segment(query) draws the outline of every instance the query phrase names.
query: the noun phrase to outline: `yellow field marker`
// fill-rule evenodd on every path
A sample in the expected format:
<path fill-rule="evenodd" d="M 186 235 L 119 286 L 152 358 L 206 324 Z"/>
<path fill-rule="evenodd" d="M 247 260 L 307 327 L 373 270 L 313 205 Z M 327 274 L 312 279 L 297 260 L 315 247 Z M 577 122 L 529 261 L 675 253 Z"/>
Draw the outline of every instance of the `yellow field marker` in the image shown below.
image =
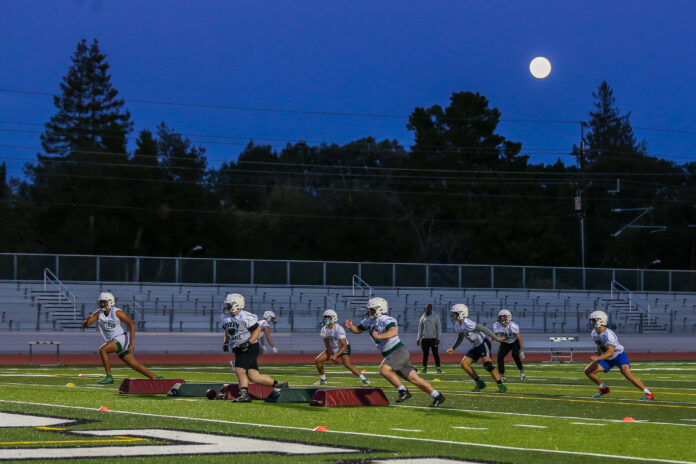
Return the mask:
<path fill-rule="evenodd" d="M 36 427 L 37 429 L 48 430 L 63 431 L 67 429 L 65 428 L 52 427 L 42 426 L 38 426 Z"/>

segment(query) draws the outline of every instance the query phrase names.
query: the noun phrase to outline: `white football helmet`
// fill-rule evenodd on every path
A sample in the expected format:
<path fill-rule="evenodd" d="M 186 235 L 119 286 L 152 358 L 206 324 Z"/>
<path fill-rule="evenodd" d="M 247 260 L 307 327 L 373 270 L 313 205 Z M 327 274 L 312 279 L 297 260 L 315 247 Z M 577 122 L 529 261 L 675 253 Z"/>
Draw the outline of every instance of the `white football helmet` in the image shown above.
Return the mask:
<path fill-rule="evenodd" d="M 322 323 L 325 325 L 338 322 L 338 317 L 337 313 L 333 310 L 332 309 L 328 309 L 324 311 L 322 318 Z"/>
<path fill-rule="evenodd" d="M 386 300 L 380 297 L 373 297 L 367 303 L 366 308 L 369 318 L 376 319 L 383 315 L 386 315 L 388 312 L 388 304 Z"/>
<path fill-rule="evenodd" d="M 245 302 L 244 298 L 241 294 L 235 293 L 229 293 L 225 298 L 223 308 L 223 313 L 232 314 L 236 314 L 245 307 Z"/>
<path fill-rule="evenodd" d="M 103 292 L 99 294 L 98 301 L 98 309 L 104 312 L 107 312 L 112 309 L 115 304 L 115 298 L 113 294 L 109 292 Z"/>
<path fill-rule="evenodd" d="M 601 311 L 594 311 L 589 315 L 590 324 L 593 328 L 597 329 L 603 326 L 606 326 L 608 322 L 608 316 L 605 312 Z"/>
<path fill-rule="evenodd" d="M 510 323 L 512 320 L 512 316 L 510 311 L 505 309 L 502 309 L 498 314 L 498 322 L 503 323 Z"/>
<path fill-rule="evenodd" d="M 454 304 L 450 310 L 450 316 L 452 320 L 456 322 L 461 321 L 468 317 L 469 311 L 468 306 L 464 304 Z"/>
<path fill-rule="evenodd" d="M 274 323 L 276 316 L 274 312 L 272 311 L 265 311 L 263 314 L 263 319 L 265 319 L 270 325 L 270 323 Z"/>

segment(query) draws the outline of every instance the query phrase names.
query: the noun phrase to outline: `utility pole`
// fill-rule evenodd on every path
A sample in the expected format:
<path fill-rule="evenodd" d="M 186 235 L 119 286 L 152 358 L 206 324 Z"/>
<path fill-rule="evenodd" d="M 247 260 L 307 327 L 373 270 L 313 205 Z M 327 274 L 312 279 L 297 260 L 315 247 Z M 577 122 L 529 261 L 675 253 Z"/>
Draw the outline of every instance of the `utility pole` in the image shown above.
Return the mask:
<path fill-rule="evenodd" d="M 585 150 L 584 131 L 585 123 L 580 121 L 581 136 L 580 145 L 579 161 L 581 174 L 581 185 L 576 190 L 576 194 L 574 204 L 574 208 L 578 215 L 580 226 L 581 263 L 582 273 L 582 279 L 583 289 L 586 289 L 585 264 L 585 249 L 584 226 L 584 213 L 582 205 L 582 194 L 587 185 L 585 178 Z"/>

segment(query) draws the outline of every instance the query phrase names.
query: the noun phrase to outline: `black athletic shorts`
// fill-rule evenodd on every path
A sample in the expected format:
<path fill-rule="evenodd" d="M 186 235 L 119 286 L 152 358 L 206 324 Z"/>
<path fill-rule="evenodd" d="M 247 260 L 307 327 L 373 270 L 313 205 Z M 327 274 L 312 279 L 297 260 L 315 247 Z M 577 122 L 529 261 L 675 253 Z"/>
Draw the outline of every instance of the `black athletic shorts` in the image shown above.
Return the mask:
<path fill-rule="evenodd" d="M 249 347 L 246 351 L 242 351 L 235 348 L 233 350 L 235 354 L 235 366 L 247 370 L 253 369 L 258 370 L 257 360 L 260 354 L 260 350 L 259 343 L 255 342 L 249 346 Z"/>

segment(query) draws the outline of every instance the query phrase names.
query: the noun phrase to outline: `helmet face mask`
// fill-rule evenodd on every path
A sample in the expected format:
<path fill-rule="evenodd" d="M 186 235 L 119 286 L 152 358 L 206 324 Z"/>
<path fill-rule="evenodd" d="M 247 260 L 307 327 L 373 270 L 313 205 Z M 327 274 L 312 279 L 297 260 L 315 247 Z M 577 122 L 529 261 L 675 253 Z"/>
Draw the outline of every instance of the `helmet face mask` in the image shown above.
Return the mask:
<path fill-rule="evenodd" d="M 245 307 L 245 301 L 243 296 L 237 293 L 231 293 L 226 296 L 224 301 L 223 308 L 223 313 L 233 315 L 235 315 Z"/>
<path fill-rule="evenodd" d="M 468 306 L 464 304 L 454 304 L 450 310 L 450 317 L 453 322 L 460 322 L 467 318 L 469 313 Z"/>
<path fill-rule="evenodd" d="M 512 316 L 509 310 L 501 310 L 498 315 L 498 322 L 505 325 L 509 324 L 512 320 Z"/>
<path fill-rule="evenodd" d="M 323 325 L 327 325 L 334 324 L 338 322 L 338 318 L 337 314 L 334 310 L 330 309 L 329 309 L 325 311 L 324 312 L 322 316 L 322 323 Z"/>
<path fill-rule="evenodd" d="M 376 297 L 369 300 L 366 306 L 367 316 L 373 319 L 376 319 L 383 315 L 386 315 L 388 312 L 388 304 L 386 300 L 380 297 Z"/>
<path fill-rule="evenodd" d="M 115 298 L 112 293 L 108 292 L 104 292 L 99 294 L 98 301 L 98 310 L 106 313 L 112 309 L 115 304 Z"/>
<path fill-rule="evenodd" d="M 276 316 L 274 312 L 272 311 L 265 311 L 263 315 L 263 319 L 265 319 L 269 324 L 271 323 L 275 323 Z"/>

